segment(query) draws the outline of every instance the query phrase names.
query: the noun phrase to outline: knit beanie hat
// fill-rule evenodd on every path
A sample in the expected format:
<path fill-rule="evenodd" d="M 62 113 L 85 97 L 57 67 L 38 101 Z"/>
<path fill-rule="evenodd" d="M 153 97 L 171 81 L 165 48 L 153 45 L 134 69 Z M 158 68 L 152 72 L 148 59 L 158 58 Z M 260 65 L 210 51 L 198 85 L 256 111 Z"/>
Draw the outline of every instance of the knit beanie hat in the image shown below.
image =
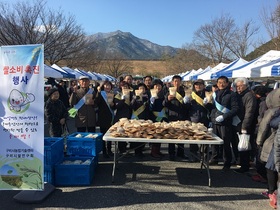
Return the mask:
<path fill-rule="evenodd" d="M 49 97 L 55 92 L 59 90 L 56 88 L 52 88 L 48 91 L 48 95 L 47 93 L 48 97 Z"/>

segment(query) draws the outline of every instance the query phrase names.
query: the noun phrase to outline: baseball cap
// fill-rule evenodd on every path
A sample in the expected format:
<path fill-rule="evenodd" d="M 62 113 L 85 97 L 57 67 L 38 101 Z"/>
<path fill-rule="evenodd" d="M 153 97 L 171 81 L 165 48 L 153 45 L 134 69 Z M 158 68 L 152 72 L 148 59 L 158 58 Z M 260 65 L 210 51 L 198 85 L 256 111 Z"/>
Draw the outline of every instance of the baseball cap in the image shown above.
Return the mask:
<path fill-rule="evenodd" d="M 195 80 L 193 84 L 199 83 L 204 85 L 205 83 L 203 79 L 198 79 L 196 80 Z"/>
<path fill-rule="evenodd" d="M 81 76 L 80 75 L 79 80 L 86 79 L 90 80 L 89 79 L 89 77 L 87 76 Z"/>

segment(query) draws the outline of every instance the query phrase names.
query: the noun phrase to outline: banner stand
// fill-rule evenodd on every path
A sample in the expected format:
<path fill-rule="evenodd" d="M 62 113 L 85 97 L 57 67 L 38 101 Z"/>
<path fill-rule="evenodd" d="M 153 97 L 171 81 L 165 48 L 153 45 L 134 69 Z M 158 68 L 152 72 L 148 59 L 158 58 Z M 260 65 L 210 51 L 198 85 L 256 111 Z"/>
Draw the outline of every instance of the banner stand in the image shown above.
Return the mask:
<path fill-rule="evenodd" d="M 36 190 L 24 190 L 19 193 L 12 198 L 18 202 L 23 203 L 39 203 L 41 202 L 55 190 L 56 188 L 52 185 L 48 183 L 44 183 L 44 190 L 40 191 Z"/>

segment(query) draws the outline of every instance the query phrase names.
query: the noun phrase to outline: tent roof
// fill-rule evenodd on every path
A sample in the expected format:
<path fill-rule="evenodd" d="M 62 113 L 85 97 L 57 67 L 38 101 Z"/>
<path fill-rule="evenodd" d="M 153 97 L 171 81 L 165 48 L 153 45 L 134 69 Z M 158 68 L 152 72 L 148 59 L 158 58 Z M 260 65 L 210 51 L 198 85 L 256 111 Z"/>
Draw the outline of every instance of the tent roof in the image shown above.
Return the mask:
<path fill-rule="evenodd" d="M 242 66 L 249 62 L 241 58 L 239 58 L 229 64 L 227 66 L 220 70 L 216 72 L 213 72 L 211 75 L 211 79 L 216 79 L 221 76 L 223 75 L 224 76 L 231 77 L 232 71 L 234 69 L 241 66 Z"/>

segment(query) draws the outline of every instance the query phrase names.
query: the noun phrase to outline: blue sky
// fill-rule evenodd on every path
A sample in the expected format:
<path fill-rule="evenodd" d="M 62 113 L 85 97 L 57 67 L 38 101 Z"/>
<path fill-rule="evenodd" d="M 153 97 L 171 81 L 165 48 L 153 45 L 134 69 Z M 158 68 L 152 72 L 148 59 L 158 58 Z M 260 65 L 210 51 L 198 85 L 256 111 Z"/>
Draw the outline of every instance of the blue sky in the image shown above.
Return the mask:
<path fill-rule="evenodd" d="M 138 38 L 145 39 L 157 44 L 164 46 L 168 45 L 174 47 L 180 47 L 187 43 L 191 43 L 195 31 L 204 24 L 211 23 L 213 19 L 220 17 L 222 13 L 231 15 L 235 20 L 237 25 L 241 26 L 246 21 L 253 19 L 257 25 L 262 26 L 257 38 L 268 41 L 268 36 L 260 20 L 260 10 L 264 7 L 269 7 L 274 8 L 277 4 L 277 0 L 47 0 L 47 6 L 56 10 L 59 8 L 66 14 L 71 14 L 75 16 L 78 24 L 81 24 L 86 33 L 89 35 L 101 32 L 105 33 L 120 30 L 124 32 L 129 32 Z M 22 0 L 11 0 L 8 2 L 17 2 Z"/>

